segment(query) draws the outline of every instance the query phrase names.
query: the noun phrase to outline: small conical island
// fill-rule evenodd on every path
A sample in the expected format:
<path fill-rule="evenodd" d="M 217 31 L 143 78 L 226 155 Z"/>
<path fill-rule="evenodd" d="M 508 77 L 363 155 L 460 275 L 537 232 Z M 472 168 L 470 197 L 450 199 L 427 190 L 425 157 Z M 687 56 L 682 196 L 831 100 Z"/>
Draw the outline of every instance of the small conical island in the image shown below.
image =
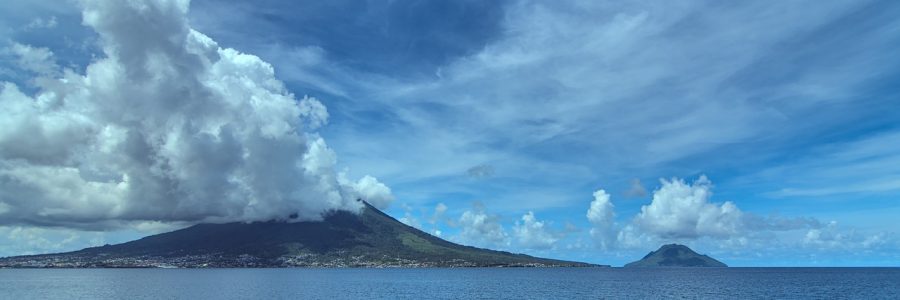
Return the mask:
<path fill-rule="evenodd" d="M 668 244 L 662 246 L 657 250 L 649 253 L 640 260 L 626 264 L 625 267 L 716 267 L 727 267 L 727 265 L 706 255 L 699 254 L 686 246 L 678 244 Z"/>

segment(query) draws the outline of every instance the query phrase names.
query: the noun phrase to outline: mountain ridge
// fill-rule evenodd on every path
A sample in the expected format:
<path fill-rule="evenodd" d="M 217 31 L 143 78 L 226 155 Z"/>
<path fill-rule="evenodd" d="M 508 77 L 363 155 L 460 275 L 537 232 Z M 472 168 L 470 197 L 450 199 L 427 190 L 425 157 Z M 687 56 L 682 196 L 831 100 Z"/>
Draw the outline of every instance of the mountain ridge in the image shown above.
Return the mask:
<path fill-rule="evenodd" d="M 63 267 L 78 268 L 101 267 L 179 267 L 190 268 L 213 267 L 517 267 L 526 266 L 549 267 L 580 267 L 599 266 L 592 264 L 535 257 L 456 244 L 434 236 L 400 222 L 363 201 L 364 207 L 359 214 L 346 211 L 333 211 L 325 214 L 322 221 L 308 222 L 283 222 L 275 221 L 244 223 L 199 224 L 170 232 L 153 235 L 125 243 L 87 248 L 72 252 L 0 258 L 0 267 Z"/>

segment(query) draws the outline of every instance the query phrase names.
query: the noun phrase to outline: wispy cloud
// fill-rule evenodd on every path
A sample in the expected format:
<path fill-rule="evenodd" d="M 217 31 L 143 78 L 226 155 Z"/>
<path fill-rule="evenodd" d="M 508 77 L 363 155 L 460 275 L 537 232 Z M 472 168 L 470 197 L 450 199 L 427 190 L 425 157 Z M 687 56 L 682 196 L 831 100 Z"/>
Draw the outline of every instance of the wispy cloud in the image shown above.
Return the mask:
<path fill-rule="evenodd" d="M 790 150 L 789 146 L 772 149 L 771 144 L 804 137 L 811 132 L 827 131 L 845 121 L 831 122 L 831 114 L 846 113 L 843 103 L 858 98 L 861 85 L 879 79 L 899 61 L 890 57 L 890 30 L 863 31 L 862 27 L 836 28 L 859 12 L 867 12 L 880 4 L 837 2 L 822 5 L 751 3 L 727 7 L 709 4 L 627 5 L 521 2 L 509 4 L 503 24 L 504 34 L 473 55 L 462 57 L 440 68 L 440 78 L 414 81 L 395 80 L 361 88 L 361 98 L 348 100 L 369 107 L 376 105 L 390 114 L 383 127 L 371 130 L 343 123 L 334 142 L 350 161 L 402 182 L 459 175 L 459 165 L 477 165 L 485 161 L 496 162 L 497 177 L 509 176 L 550 189 L 555 185 L 541 183 L 539 177 L 553 177 L 583 186 L 589 181 L 678 170 L 690 162 L 691 171 L 752 155 L 751 164 Z M 581 164 L 605 171 L 546 175 L 541 171 L 524 171 L 540 165 L 559 170 Z M 838 59 L 795 41 L 821 40 L 845 55 Z M 366 152 L 351 150 L 355 136 L 376 135 L 380 138 L 367 142 Z M 855 106 L 851 114 L 857 119 L 869 115 L 886 121 L 887 115 Z M 835 44 L 823 31 L 837 29 L 842 37 L 865 42 Z M 802 69 L 778 70 L 787 60 L 801 57 L 807 61 Z M 885 62 L 873 66 L 873 56 Z M 808 120 L 816 129 L 795 120 Z"/>
<path fill-rule="evenodd" d="M 890 131 L 850 141 L 835 143 L 831 143 L 813 148 L 807 154 L 793 161 L 759 172 L 746 180 L 759 180 L 759 178 L 770 178 L 784 174 L 793 174 L 781 182 L 777 190 L 769 192 L 769 195 L 777 197 L 816 197 L 849 194 L 876 194 L 900 190 L 900 169 L 893 166 L 900 165 L 900 132 Z"/>

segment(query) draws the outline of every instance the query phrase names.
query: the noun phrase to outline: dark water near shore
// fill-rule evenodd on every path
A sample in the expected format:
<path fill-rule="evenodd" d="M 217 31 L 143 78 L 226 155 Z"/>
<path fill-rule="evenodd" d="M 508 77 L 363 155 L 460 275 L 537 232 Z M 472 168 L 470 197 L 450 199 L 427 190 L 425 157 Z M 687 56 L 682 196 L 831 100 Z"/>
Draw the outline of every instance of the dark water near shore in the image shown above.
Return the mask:
<path fill-rule="evenodd" d="M 488 269 L 4 269 L 0 270 L 0 299 L 345 299 L 534 299 L 673 298 L 745 299 L 749 298 L 810 299 L 896 299 L 900 298 L 900 268 L 734 268 L 712 269 L 528 268 Z"/>

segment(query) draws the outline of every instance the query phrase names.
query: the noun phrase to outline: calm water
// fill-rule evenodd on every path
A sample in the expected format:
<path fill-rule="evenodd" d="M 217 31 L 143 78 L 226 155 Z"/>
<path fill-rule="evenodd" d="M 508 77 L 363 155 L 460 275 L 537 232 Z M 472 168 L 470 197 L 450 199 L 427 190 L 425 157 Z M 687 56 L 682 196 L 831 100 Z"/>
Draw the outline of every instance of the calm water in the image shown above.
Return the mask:
<path fill-rule="evenodd" d="M 712 298 L 716 299 L 777 298 L 789 299 L 808 298 L 900 299 L 900 268 L 739 268 L 717 269 L 632 269 L 574 268 L 516 269 L 62 269 L 0 269 L 0 299 L 226 299 L 339 299 L 343 298 L 474 299 L 509 298 L 513 299 L 582 298 Z"/>

